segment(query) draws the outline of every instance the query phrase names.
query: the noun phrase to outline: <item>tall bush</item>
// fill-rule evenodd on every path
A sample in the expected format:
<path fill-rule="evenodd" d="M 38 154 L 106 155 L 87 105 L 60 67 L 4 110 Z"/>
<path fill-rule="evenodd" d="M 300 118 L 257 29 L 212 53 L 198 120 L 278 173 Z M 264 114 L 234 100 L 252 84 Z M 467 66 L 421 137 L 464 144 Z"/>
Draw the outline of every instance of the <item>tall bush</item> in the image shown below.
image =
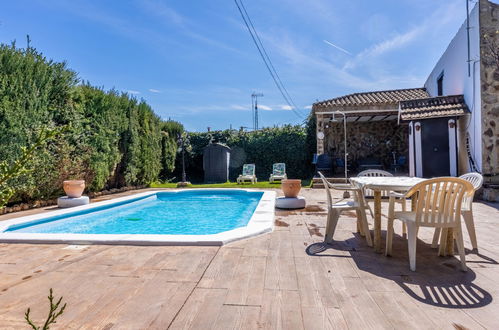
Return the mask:
<path fill-rule="evenodd" d="M 9 164 L 17 160 L 20 149 L 34 143 L 37 137 L 36 133 L 42 127 L 52 127 L 67 126 L 65 133 L 36 151 L 32 160 L 33 166 L 36 170 L 14 180 L 16 193 L 11 201 L 25 201 L 42 198 L 50 198 L 60 194 L 63 179 L 81 178 L 87 181 L 88 190 L 95 191 L 130 185 L 144 185 L 156 180 L 162 170 L 166 176 L 172 171 L 176 152 L 172 152 L 175 142 L 171 137 L 165 141 L 163 132 L 169 132 L 173 124 L 163 123 L 148 104 L 129 95 L 115 90 L 106 91 L 79 80 L 75 72 L 67 68 L 66 62 L 58 63 L 48 59 L 33 48 L 22 49 L 12 45 L 0 45 L 0 159 Z"/>
<path fill-rule="evenodd" d="M 163 180 L 172 179 L 170 177 L 175 169 L 175 161 L 178 149 L 178 139 L 180 135 L 184 130 L 183 125 L 178 122 L 171 120 L 169 120 L 161 123 L 161 132 L 162 136 L 161 141 L 161 150 L 162 154 L 161 158 L 162 164 L 162 169 L 159 177 Z"/>

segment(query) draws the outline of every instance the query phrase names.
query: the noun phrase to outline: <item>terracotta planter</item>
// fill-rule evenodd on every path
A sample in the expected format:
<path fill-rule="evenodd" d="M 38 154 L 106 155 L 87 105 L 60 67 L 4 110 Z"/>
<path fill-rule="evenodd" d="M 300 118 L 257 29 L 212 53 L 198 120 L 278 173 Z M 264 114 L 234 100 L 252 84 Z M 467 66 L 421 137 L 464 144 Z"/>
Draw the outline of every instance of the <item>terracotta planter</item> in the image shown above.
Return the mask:
<path fill-rule="evenodd" d="M 85 181 L 83 180 L 67 180 L 63 182 L 63 188 L 67 196 L 71 198 L 77 198 L 81 197 L 83 192 L 85 188 Z"/>
<path fill-rule="evenodd" d="M 296 198 L 301 189 L 301 180 L 297 179 L 284 179 L 286 180 L 282 180 L 281 187 L 284 194 L 286 198 Z"/>

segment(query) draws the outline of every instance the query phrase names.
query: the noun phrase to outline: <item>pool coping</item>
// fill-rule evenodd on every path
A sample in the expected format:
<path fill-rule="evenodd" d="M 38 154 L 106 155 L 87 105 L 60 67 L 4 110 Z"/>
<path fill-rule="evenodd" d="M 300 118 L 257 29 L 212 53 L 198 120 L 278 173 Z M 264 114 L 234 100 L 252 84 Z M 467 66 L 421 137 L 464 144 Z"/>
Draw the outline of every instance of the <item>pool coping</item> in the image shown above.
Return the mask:
<path fill-rule="evenodd" d="M 248 238 L 272 231 L 274 227 L 275 205 L 276 192 L 257 189 L 242 189 L 234 188 L 230 189 L 218 188 L 192 188 L 186 189 L 155 190 L 93 203 L 86 205 L 46 212 L 38 214 L 18 217 L 0 222 L 0 243 L 31 243 L 54 244 L 74 244 L 89 245 L 93 244 L 112 245 L 181 245 L 220 246 L 234 241 Z M 198 189 L 220 191 L 235 191 L 262 192 L 263 194 L 247 225 L 245 226 L 215 234 L 201 235 L 123 234 L 81 234 L 59 233 L 55 234 L 45 233 L 27 233 L 5 232 L 10 226 L 26 223 L 36 222 L 42 219 L 95 208 L 139 198 L 143 198 L 161 192 L 177 192 Z"/>

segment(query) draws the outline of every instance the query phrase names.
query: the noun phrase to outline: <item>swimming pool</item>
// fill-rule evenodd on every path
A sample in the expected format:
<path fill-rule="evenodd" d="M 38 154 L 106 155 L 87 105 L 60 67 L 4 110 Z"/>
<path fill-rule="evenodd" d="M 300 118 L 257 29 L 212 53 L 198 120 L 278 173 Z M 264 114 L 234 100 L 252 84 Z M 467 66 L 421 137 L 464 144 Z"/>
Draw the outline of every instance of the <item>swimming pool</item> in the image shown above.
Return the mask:
<path fill-rule="evenodd" d="M 252 236 L 272 230 L 273 226 L 275 193 L 271 191 L 258 191 L 238 189 L 192 189 L 186 190 L 154 191 L 78 207 L 8 220 L 0 223 L 0 242 L 33 242 L 87 244 L 97 243 L 108 244 L 132 244 L 151 245 L 166 244 L 221 245 L 234 240 Z"/>

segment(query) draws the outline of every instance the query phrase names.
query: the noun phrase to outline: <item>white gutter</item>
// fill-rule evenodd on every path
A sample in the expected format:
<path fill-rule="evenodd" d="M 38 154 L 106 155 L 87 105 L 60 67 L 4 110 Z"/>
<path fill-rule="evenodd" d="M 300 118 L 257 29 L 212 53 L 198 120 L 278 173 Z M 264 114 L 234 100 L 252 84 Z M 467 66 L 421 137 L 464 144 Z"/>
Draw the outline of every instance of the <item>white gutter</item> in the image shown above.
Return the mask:
<path fill-rule="evenodd" d="M 397 112 L 400 110 L 396 109 L 381 109 L 377 110 L 356 110 L 344 111 L 342 110 L 340 111 L 346 114 L 353 114 L 372 113 L 391 112 Z M 336 112 L 337 110 L 335 111 L 331 111 L 321 112 L 319 111 L 315 113 L 326 114 L 332 114 Z"/>

